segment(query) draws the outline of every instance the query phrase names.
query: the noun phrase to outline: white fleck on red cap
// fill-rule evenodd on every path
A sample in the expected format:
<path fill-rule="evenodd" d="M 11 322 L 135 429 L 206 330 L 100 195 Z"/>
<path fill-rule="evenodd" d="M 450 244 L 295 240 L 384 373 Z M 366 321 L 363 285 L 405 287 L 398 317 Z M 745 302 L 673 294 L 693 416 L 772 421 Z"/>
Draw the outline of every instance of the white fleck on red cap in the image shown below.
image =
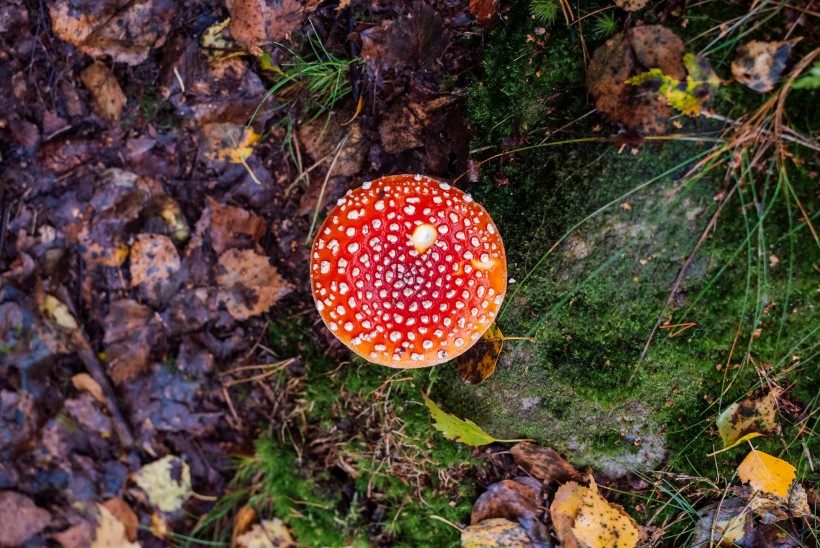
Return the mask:
<path fill-rule="evenodd" d="M 505 250 L 499 233 L 488 213 L 467 194 L 443 182 L 419 175 L 395 175 L 380 178 L 348 192 L 329 214 L 314 240 L 310 268 L 312 292 L 322 319 L 335 336 L 353 351 L 371 362 L 398 368 L 414 368 L 436 365 L 456 357 L 472 346 L 493 323 L 505 295 L 507 282 Z"/>

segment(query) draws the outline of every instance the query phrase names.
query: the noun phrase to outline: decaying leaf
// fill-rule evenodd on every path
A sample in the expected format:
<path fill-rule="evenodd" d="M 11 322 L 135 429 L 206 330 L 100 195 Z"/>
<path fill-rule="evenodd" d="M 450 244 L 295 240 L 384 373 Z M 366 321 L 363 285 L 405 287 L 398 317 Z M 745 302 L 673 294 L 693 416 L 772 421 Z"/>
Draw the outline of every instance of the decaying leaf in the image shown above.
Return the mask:
<path fill-rule="evenodd" d="M 481 494 L 474 504 L 471 516 L 471 524 L 475 525 L 489 519 L 502 518 L 517 522 L 527 533 L 533 543 L 545 543 L 549 536 L 545 526 L 539 518 L 543 501 L 543 491 L 540 483 L 532 478 L 525 477 L 504 480 L 490 485 L 485 492 Z"/>
<path fill-rule="evenodd" d="M 414 67 L 427 65 L 439 57 L 446 47 L 447 39 L 443 21 L 434 8 L 426 4 L 420 4 L 417 10 L 393 20 L 384 20 L 381 25 L 367 30 L 361 33 L 362 45 L 362 57 L 373 71 L 389 68 Z"/>
<path fill-rule="evenodd" d="M 581 480 L 581 474 L 557 452 L 550 448 L 542 447 L 530 442 L 520 442 L 509 450 L 516 464 L 522 468 L 529 474 L 546 483 L 557 483 L 562 484 L 571 480 Z"/>
<path fill-rule="evenodd" d="M 107 0 L 89 3 L 81 0 L 57 0 L 49 8 L 53 31 L 60 38 L 92 57 L 110 56 L 115 62 L 137 65 L 146 60 L 151 50 L 162 46 L 170 29 L 171 14 L 175 4 L 162 0 Z"/>
<path fill-rule="evenodd" d="M 719 415 L 716 421 L 716 425 L 724 446 L 724 450 L 732 448 L 747 440 L 755 437 L 768 435 L 777 431 L 776 416 L 776 403 L 777 391 L 772 391 L 763 398 L 752 400 L 746 400 L 732 404 Z"/>
<path fill-rule="evenodd" d="M 202 34 L 199 41 L 201 47 L 206 51 L 209 62 L 214 63 L 236 56 L 243 55 L 244 52 L 237 42 L 225 36 L 232 19 L 229 17 L 224 20 L 216 23 L 207 28 Z"/>
<path fill-rule="evenodd" d="M 475 16 L 476 20 L 483 28 L 488 29 L 499 19 L 498 11 L 499 7 L 499 0 L 470 0 L 469 5 L 470 12 Z"/>
<path fill-rule="evenodd" d="M 262 520 L 260 524 L 254 524 L 250 530 L 236 537 L 235 548 L 296 548 L 297 545 L 283 521 L 277 518 L 269 520 Z"/>
<path fill-rule="evenodd" d="M 179 255 L 172 241 L 168 236 L 157 234 L 139 234 L 130 251 L 131 288 L 143 285 L 147 293 L 152 296 L 159 296 L 174 290 L 178 287 L 177 276 L 181 266 Z"/>
<path fill-rule="evenodd" d="M 94 539 L 91 545 L 92 548 L 111 548 L 115 547 L 128 548 L 139 548 L 141 544 L 128 540 L 126 525 L 117 518 L 106 506 L 97 504 L 100 515 Z"/>
<path fill-rule="evenodd" d="M 71 377 L 72 384 L 75 388 L 80 391 L 89 393 L 96 401 L 105 405 L 107 402 L 100 384 L 87 373 L 79 373 Z"/>
<path fill-rule="evenodd" d="M 253 248 L 265 233 L 266 225 L 265 220 L 257 214 L 238 207 L 220 204 L 212 198 L 208 196 L 206 210 L 203 216 L 207 223 L 207 232 L 212 247 L 217 254 L 221 254 L 229 248 Z"/>
<path fill-rule="evenodd" d="M 751 516 L 744 500 L 736 498 L 710 504 L 700 511 L 701 518 L 697 521 L 692 541 L 692 546 L 732 546 L 736 545 L 749 534 L 752 526 Z"/>
<path fill-rule="evenodd" d="M 761 519 L 763 523 L 774 523 L 791 519 L 795 516 L 811 517 L 812 513 L 809 506 L 807 492 L 799 483 L 795 483 L 789 490 L 789 498 L 784 498 L 774 494 L 756 490 L 750 486 L 733 487 L 731 490 L 734 495 L 745 501 L 750 511 Z"/>
<path fill-rule="evenodd" d="M 628 78 L 627 83 L 638 86 L 648 82 L 653 82 L 659 85 L 657 93 L 664 97 L 669 105 L 686 115 L 694 116 L 699 114 L 704 106 L 714 95 L 715 91 L 721 82 L 705 58 L 690 53 L 684 55 L 684 64 L 688 73 L 685 82 L 680 81 L 670 76 L 663 74 L 661 70 L 657 68 L 651 69 L 647 72 Z"/>
<path fill-rule="evenodd" d="M 46 510 L 37 506 L 29 497 L 14 491 L 6 490 L 0 490 L 0 534 L 0 546 L 24 546 L 29 539 L 47 527 L 51 521 L 51 514 Z"/>
<path fill-rule="evenodd" d="M 626 83 L 629 78 L 653 69 L 659 69 L 661 73 L 679 81 L 685 80 L 687 75 L 683 62 L 684 46 L 682 40 L 669 29 L 659 25 L 645 25 L 632 28 L 613 37 L 594 52 L 588 69 L 586 81 L 587 88 L 594 99 L 597 110 L 605 117 L 642 133 L 653 134 L 665 134 L 667 120 L 674 110 L 654 91 L 655 84 L 651 82 L 636 86 Z"/>
<path fill-rule="evenodd" d="M 445 438 L 465 444 L 474 447 L 488 444 L 497 441 L 499 441 L 486 433 L 472 421 L 461 419 L 445 412 L 432 401 L 426 395 L 422 394 L 429 410 L 434 421 L 433 426 L 443 434 Z"/>
<path fill-rule="evenodd" d="M 163 512 L 174 512 L 180 510 L 185 501 L 190 497 L 193 492 L 191 485 L 191 475 L 189 465 L 176 456 L 169 455 L 144 466 L 132 476 L 137 485 L 146 493 L 151 504 Z"/>
<path fill-rule="evenodd" d="M 750 484 L 754 489 L 779 496 L 783 498 L 787 498 L 791 485 L 796 479 L 796 467 L 785 461 L 753 448 L 736 470 L 742 482 Z"/>
<path fill-rule="evenodd" d="M 596 548 L 611 547 L 631 548 L 637 545 L 639 537 L 637 524 L 620 506 L 607 501 L 598 492 L 597 486 L 590 475 L 590 488 L 585 487 L 575 482 L 569 482 L 561 486 L 556 493 L 550 509 L 550 513 L 557 536 L 565 548 L 584 547 Z"/>
<path fill-rule="evenodd" d="M 285 39 L 296 27 L 302 21 L 302 7 L 298 0 L 227 0 L 226 5 L 231 15 L 229 30 L 233 38 L 247 46 L 249 52 L 258 57 L 263 54 L 261 47 Z"/>
<path fill-rule="evenodd" d="M 478 341 L 464 353 L 455 358 L 458 372 L 462 379 L 470 384 L 477 384 L 487 379 L 494 371 L 503 346 L 503 334 L 494 321 L 493 323 Z"/>
<path fill-rule="evenodd" d="M 530 548 L 532 543 L 526 531 L 517 523 L 501 518 L 486 519 L 478 524 L 468 526 L 462 530 L 461 537 L 462 548 Z"/>
<path fill-rule="evenodd" d="M 120 497 L 114 497 L 104 502 L 102 506 L 106 509 L 118 520 L 122 523 L 125 529 L 125 537 L 130 542 L 134 542 L 137 537 L 137 529 L 139 524 L 139 520 L 136 514 L 128 504 Z"/>
<path fill-rule="evenodd" d="M 279 299 L 289 293 L 293 289 L 269 262 L 268 257 L 258 254 L 252 250 L 229 249 L 219 257 L 216 275 L 216 280 L 219 286 L 219 298 L 225 305 L 231 316 L 238 320 L 244 320 L 268 311 Z"/>
<path fill-rule="evenodd" d="M 120 119 L 122 111 L 128 101 L 111 70 L 101 62 L 96 61 L 83 70 L 81 74 L 82 81 L 91 93 L 95 112 L 101 117 L 107 120 L 116 121 Z"/>
<path fill-rule="evenodd" d="M 324 166 L 329 169 L 332 163 L 334 168 L 330 171 L 330 177 L 350 177 L 360 173 L 362 165 L 369 149 L 369 144 L 358 121 L 343 127 L 334 117 L 328 120 L 323 117 L 317 119 L 310 123 L 301 125 L 298 130 L 299 140 L 316 163 L 324 159 Z M 339 147 L 344 139 L 344 144 Z"/>
<path fill-rule="evenodd" d="M 763 93 L 771 91 L 780 79 L 784 71 L 793 46 L 800 41 L 800 37 L 792 40 L 775 42 L 751 41 L 737 48 L 736 57 L 731 66 L 732 73 L 737 81 L 755 91 Z"/>
<path fill-rule="evenodd" d="M 119 384 L 135 379 L 147 370 L 150 364 L 151 350 L 157 346 L 163 331 L 152 309 L 133 300 L 123 299 L 112 302 L 108 313 L 102 322 L 105 330 L 104 342 L 110 375 L 113 382 Z"/>
<path fill-rule="evenodd" d="M 646 7 L 648 0 L 615 0 L 615 4 L 626 11 L 633 12 L 638 11 Z"/>
<path fill-rule="evenodd" d="M 56 324 L 65 329 L 71 331 L 78 329 L 78 325 L 76 321 L 67 306 L 51 295 L 46 295 L 41 306 L 41 310 L 49 316 Z"/>
<path fill-rule="evenodd" d="M 221 162 L 242 163 L 252 154 L 254 144 L 262 137 L 252 129 L 241 125 L 234 124 L 212 123 L 202 125 L 200 145 L 203 155 L 209 160 Z"/>

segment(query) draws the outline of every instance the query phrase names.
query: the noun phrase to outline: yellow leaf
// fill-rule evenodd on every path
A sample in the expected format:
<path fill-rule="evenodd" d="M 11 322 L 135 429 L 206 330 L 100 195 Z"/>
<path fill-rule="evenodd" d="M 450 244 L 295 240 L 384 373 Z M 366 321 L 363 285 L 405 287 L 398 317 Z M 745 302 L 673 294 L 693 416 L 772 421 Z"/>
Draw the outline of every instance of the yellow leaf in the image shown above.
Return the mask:
<path fill-rule="evenodd" d="M 496 367 L 499 356 L 503 346 L 503 334 L 494 321 L 476 344 L 455 359 L 458 372 L 463 380 L 471 384 L 478 384 L 491 376 Z"/>
<path fill-rule="evenodd" d="M 722 453 L 734 448 L 743 443 L 749 440 L 753 439 L 757 437 L 761 437 L 763 434 L 756 432 L 751 432 L 739 438 L 729 445 L 717 451 L 708 454 L 707 457 L 711 457 L 718 454 Z"/>
<path fill-rule="evenodd" d="M 619 506 L 610 503 L 599 494 L 594 480 L 590 477 L 591 485 L 583 497 L 583 502 L 572 530 L 574 535 L 581 543 L 593 548 L 632 548 L 638 545 L 639 535 L 636 522 Z"/>
<path fill-rule="evenodd" d="M 526 548 L 533 545 L 527 533 L 521 525 L 503 518 L 484 519 L 477 524 L 466 527 L 462 530 L 461 541 L 462 548 Z"/>
<path fill-rule="evenodd" d="M 688 72 L 686 81 L 682 82 L 671 76 L 666 75 L 659 68 L 655 68 L 627 79 L 626 83 L 634 85 L 641 85 L 648 82 L 656 82 L 660 85 L 656 92 L 665 97 L 669 105 L 687 115 L 699 115 L 702 108 L 710 99 L 721 82 L 710 66 L 706 59 L 688 52 L 684 57 L 684 65 Z"/>
<path fill-rule="evenodd" d="M 757 490 L 774 494 L 786 499 L 790 487 L 796 478 L 795 467 L 785 461 L 753 448 L 740 465 L 737 471 L 742 482 L 748 483 Z"/>
<path fill-rule="evenodd" d="M 67 306 L 51 295 L 46 295 L 43 303 L 41 309 L 45 312 L 60 326 L 69 330 L 75 330 L 79 327 Z"/>
<path fill-rule="evenodd" d="M 724 451 L 736 446 L 741 442 L 751 438 L 772 433 L 776 428 L 776 404 L 777 390 L 772 390 L 769 394 L 762 398 L 754 400 L 747 400 L 735 403 L 723 411 L 716 420 L 716 425 L 724 445 Z"/>
<path fill-rule="evenodd" d="M 243 163 L 253 153 L 253 146 L 262 136 L 251 128 L 233 124 L 212 123 L 202 125 L 202 138 L 201 148 L 205 157 L 210 160 L 215 161 L 237 163 Z"/>
<path fill-rule="evenodd" d="M 110 547 L 133 548 L 138 548 L 141 544 L 129 542 L 127 536 L 126 527 L 116 516 L 104 506 L 97 504 L 100 516 L 95 535 L 91 548 L 106 548 Z"/>
<path fill-rule="evenodd" d="M 183 504 L 192 493 L 190 467 L 178 457 L 169 455 L 144 466 L 134 474 L 133 479 L 142 490 L 146 492 L 151 503 L 163 512 L 173 512 L 181 509 Z"/>

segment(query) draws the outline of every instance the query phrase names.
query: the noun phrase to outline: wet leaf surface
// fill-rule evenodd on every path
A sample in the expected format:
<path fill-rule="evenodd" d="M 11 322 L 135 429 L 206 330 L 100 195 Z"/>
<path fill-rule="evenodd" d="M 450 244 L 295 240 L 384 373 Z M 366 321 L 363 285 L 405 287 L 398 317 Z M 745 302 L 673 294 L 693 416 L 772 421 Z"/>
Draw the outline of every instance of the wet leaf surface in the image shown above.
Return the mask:
<path fill-rule="evenodd" d="M 296 0 L 227 0 L 226 5 L 231 14 L 230 31 L 233 38 L 247 46 L 249 51 L 257 56 L 263 55 L 261 46 L 271 45 L 275 42 L 285 39 L 302 20 L 302 5 Z"/>
<path fill-rule="evenodd" d="M 243 320 L 266 312 L 281 298 L 291 292 L 291 286 L 283 280 L 276 268 L 270 265 L 268 258 L 250 250 L 229 249 L 219 257 L 216 273 L 216 280 L 220 287 L 219 298 L 233 318 Z"/>
<path fill-rule="evenodd" d="M 190 469 L 187 463 L 177 457 L 170 455 L 144 466 L 133 475 L 134 482 L 146 493 L 151 504 L 163 512 L 174 512 L 180 510 L 183 504 L 192 495 Z"/>
<path fill-rule="evenodd" d="M 470 384 L 478 384 L 491 376 L 495 369 L 503 346 L 503 334 L 494 322 L 477 342 L 470 349 L 455 358 L 458 372 L 462 379 Z"/>
<path fill-rule="evenodd" d="M 116 121 L 120 119 L 123 109 L 128 102 L 112 71 L 102 63 L 94 62 L 81 72 L 82 81 L 91 93 L 94 101 L 94 111 L 103 118 L 107 120 Z"/>
<path fill-rule="evenodd" d="M 471 516 L 471 525 L 477 525 L 486 520 L 501 518 L 518 523 L 526 533 L 530 540 L 535 546 L 542 545 L 547 542 L 549 536 L 545 525 L 541 520 L 541 511 L 544 495 L 539 482 L 527 477 L 523 477 L 491 484 L 485 492 L 481 494 L 474 504 Z"/>
<path fill-rule="evenodd" d="M 773 391 L 761 399 L 746 400 L 732 404 L 719 415 L 716 421 L 717 428 L 725 449 L 734 447 L 746 440 L 758 436 L 765 436 L 776 432 L 778 427 L 776 422 L 777 412 L 776 400 L 778 393 Z"/>
<path fill-rule="evenodd" d="M 548 484 L 562 484 L 572 480 L 577 481 L 581 479 L 581 474 L 557 452 L 550 448 L 541 447 L 529 442 L 521 442 L 512 447 L 510 451 L 516 464 L 520 466 L 530 475 Z"/>
<path fill-rule="evenodd" d="M 754 90 L 763 93 L 773 90 L 784 72 L 793 47 L 800 39 L 776 42 L 752 41 L 738 47 L 735 58 L 731 66 L 732 74 L 737 81 Z"/>
<path fill-rule="evenodd" d="M 49 525 L 51 517 L 48 511 L 39 507 L 28 497 L 13 491 L 0 491 L 0 521 L 3 525 L 0 529 L 0 546 L 21 546 Z"/>

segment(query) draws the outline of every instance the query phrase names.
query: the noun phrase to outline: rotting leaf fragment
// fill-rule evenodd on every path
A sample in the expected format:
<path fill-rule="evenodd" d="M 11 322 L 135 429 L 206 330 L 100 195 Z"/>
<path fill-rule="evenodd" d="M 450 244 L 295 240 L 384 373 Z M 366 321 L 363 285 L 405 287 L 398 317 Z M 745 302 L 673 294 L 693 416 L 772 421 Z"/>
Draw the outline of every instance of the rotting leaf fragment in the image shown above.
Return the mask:
<path fill-rule="evenodd" d="M 775 42 L 751 41 L 739 47 L 736 53 L 736 57 L 731 66 L 732 74 L 738 82 L 755 91 L 765 93 L 773 90 L 785 70 L 787 62 L 793 47 L 801 38 L 797 38 L 792 40 Z"/>

